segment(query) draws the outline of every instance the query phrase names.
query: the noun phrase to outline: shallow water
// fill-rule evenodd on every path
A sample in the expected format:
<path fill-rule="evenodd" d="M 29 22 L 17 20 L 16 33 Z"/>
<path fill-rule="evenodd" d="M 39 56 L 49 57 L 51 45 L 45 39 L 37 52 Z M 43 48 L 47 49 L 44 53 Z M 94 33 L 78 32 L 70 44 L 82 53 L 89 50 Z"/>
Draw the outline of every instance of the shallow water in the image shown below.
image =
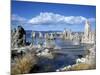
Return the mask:
<path fill-rule="evenodd" d="M 85 51 L 87 46 L 89 46 L 91 45 L 81 44 L 78 46 L 80 47 L 74 46 L 74 49 L 72 45 L 73 43 L 74 42 L 67 40 L 63 40 L 58 38 L 54 40 L 49 41 L 51 40 L 47 41 L 44 39 L 39 39 L 37 36 L 34 40 L 34 44 L 36 45 L 40 42 L 42 42 L 44 45 L 44 42 L 46 42 L 50 45 L 53 44 L 57 46 L 62 48 L 60 52 L 61 53 L 56 53 L 55 55 L 57 56 L 53 59 L 41 58 L 40 59 L 39 63 L 40 61 L 39 65 L 41 68 L 41 70 L 39 72 L 45 71 L 43 72 L 57 71 L 55 70 L 65 66 L 70 65 L 71 65 L 75 64 L 75 60 L 79 57 L 77 56 L 80 55 L 84 56 L 85 55 Z M 29 32 L 26 37 L 27 41 L 32 42 L 31 35 Z M 46 68 L 49 67 L 49 69 L 47 70 L 43 69 L 46 67 Z"/>

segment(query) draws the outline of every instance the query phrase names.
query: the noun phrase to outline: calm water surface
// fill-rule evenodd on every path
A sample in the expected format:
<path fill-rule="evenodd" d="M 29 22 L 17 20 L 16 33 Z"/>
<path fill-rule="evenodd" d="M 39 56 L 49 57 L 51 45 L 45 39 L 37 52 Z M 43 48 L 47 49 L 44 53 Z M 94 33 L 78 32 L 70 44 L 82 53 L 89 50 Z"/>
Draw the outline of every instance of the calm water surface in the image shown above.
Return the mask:
<path fill-rule="evenodd" d="M 53 59 L 51 59 L 41 58 L 40 61 L 42 63 L 39 63 L 39 66 L 40 64 L 42 71 L 44 67 L 47 66 L 51 66 L 52 69 L 48 71 L 57 71 L 55 70 L 65 66 L 75 64 L 75 60 L 79 57 L 77 56 L 81 54 L 82 55 L 86 54 L 85 53 L 85 50 L 87 45 L 83 44 L 79 44 L 81 45 L 77 48 L 77 46 L 75 50 L 74 49 L 67 49 L 67 47 L 70 47 L 71 48 L 72 42 L 73 41 L 58 39 L 54 39 L 56 40 L 51 41 L 47 42 L 51 44 L 55 44 L 55 45 L 60 47 L 63 48 L 62 51 L 62 53 L 59 53 L 55 55 L 57 56 Z M 32 42 L 31 36 L 31 32 L 27 32 L 26 36 L 26 40 L 30 42 Z M 45 42 L 45 39 L 41 39 L 41 41 L 37 36 L 34 40 L 34 44 L 37 45 L 39 41 L 44 42 Z M 36 35 L 38 36 L 38 32 Z"/>

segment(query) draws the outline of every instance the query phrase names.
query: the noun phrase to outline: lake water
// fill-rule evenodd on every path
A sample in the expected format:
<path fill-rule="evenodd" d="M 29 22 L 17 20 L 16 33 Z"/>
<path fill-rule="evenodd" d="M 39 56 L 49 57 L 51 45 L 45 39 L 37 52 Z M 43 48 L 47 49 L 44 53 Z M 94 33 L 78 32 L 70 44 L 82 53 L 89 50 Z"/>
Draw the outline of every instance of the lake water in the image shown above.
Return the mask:
<path fill-rule="evenodd" d="M 51 60 L 52 59 L 41 58 L 40 61 L 41 63 L 38 64 L 41 66 L 41 71 L 42 69 L 41 73 L 43 71 L 44 73 L 44 70 L 43 70 L 45 66 L 48 66 L 48 64 L 52 66 L 52 69 L 48 70 L 48 72 L 53 71 L 57 71 L 55 70 L 65 66 L 70 65 L 71 65 L 75 64 L 76 60 L 78 57 L 78 55 L 80 55 L 84 56 L 86 48 L 88 45 L 84 44 L 80 44 L 80 45 L 81 46 L 77 47 L 71 49 L 72 41 L 67 40 L 63 40 L 58 38 L 59 39 L 56 39 L 52 41 L 52 40 L 47 43 L 55 44 L 57 46 L 62 48 L 61 51 L 63 53 L 57 53 L 55 58 Z M 32 42 L 31 34 L 31 30 L 30 32 L 26 32 L 26 40 L 30 42 Z M 37 45 L 39 41 L 38 35 L 38 31 L 36 34 L 37 37 L 34 39 L 34 44 L 36 44 Z M 45 42 L 45 39 L 41 39 L 42 42 Z M 47 32 L 43 32 L 43 34 L 45 33 Z"/>

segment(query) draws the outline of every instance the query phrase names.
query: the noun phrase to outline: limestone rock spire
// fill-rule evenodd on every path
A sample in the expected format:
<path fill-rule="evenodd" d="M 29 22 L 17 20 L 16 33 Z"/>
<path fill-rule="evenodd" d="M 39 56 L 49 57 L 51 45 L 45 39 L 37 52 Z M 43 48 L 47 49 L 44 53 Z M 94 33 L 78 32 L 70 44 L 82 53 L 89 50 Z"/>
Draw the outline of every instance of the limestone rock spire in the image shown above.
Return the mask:
<path fill-rule="evenodd" d="M 89 21 L 87 19 L 85 23 L 85 28 L 84 33 L 85 37 L 89 37 L 89 34 L 91 30 Z"/>

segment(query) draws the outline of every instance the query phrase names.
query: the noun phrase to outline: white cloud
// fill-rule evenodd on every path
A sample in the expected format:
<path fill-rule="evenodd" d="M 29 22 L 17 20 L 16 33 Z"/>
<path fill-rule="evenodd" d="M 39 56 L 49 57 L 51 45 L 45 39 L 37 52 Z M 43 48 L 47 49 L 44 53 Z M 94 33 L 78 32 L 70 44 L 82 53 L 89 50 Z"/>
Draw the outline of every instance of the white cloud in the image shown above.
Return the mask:
<path fill-rule="evenodd" d="M 91 22 L 95 22 L 95 18 L 88 18 L 81 16 L 64 16 L 62 15 L 49 12 L 43 12 L 45 13 L 41 12 L 40 14 L 35 17 L 32 18 L 28 20 L 25 18 L 15 14 L 12 14 L 11 19 L 13 21 L 18 21 L 20 23 L 24 24 L 28 23 L 34 25 L 53 25 L 62 24 L 69 25 L 67 24 L 71 25 L 69 24 L 73 25 L 76 25 L 81 24 L 87 20 L 87 19 Z"/>
<path fill-rule="evenodd" d="M 47 24 L 74 24 L 72 25 L 76 24 L 80 24 L 86 21 L 88 19 L 91 23 L 91 21 L 94 22 L 95 20 L 95 18 L 88 18 L 81 16 L 64 16 L 59 14 L 49 13 L 51 12 L 46 12 L 42 13 L 42 11 L 38 16 L 34 17 L 27 22 L 30 23 L 34 25 L 40 25 L 44 24 L 42 25 Z"/>
<path fill-rule="evenodd" d="M 15 14 L 12 14 L 11 16 L 11 20 L 14 21 L 25 22 L 27 20 L 23 17 L 19 16 Z"/>
<path fill-rule="evenodd" d="M 94 18 L 89 18 L 88 20 L 91 22 L 95 22 L 97 20 Z"/>

